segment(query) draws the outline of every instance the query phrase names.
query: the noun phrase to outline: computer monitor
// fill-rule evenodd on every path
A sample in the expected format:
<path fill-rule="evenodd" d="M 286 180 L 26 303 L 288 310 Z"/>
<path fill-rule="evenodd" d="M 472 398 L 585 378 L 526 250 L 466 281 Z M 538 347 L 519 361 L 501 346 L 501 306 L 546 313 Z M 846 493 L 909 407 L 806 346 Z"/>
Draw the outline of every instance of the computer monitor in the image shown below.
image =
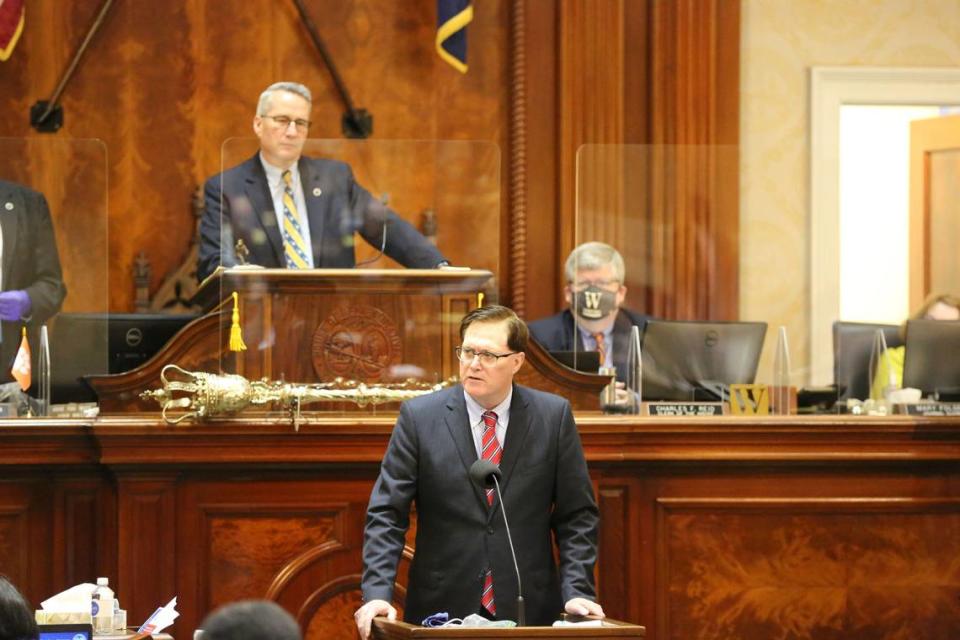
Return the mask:
<path fill-rule="evenodd" d="M 903 387 L 919 388 L 925 395 L 938 391 L 956 392 L 960 387 L 960 321 L 922 320 L 909 320 L 906 325 L 905 354 L 904 358 Z"/>
<path fill-rule="evenodd" d="M 38 640 L 92 640 L 93 636 L 91 624 L 38 624 L 39 632 Z"/>
<path fill-rule="evenodd" d="M 196 316 L 184 314 L 129 314 L 61 313 L 51 322 L 50 339 L 51 367 L 51 396 L 54 403 L 96 401 L 96 394 L 81 380 L 85 375 L 113 374 L 128 371 L 144 363 L 165 345 L 168 340 Z"/>
<path fill-rule="evenodd" d="M 648 320 L 641 342 L 642 368 L 642 400 L 691 401 L 718 395 L 721 388 L 737 383 L 753 383 L 767 328 L 764 322 L 716 322 Z"/>
<path fill-rule="evenodd" d="M 581 350 L 579 351 L 553 351 L 549 352 L 551 356 L 565 366 L 577 371 L 596 374 L 600 367 L 600 353 L 597 351 L 591 351 Z"/>

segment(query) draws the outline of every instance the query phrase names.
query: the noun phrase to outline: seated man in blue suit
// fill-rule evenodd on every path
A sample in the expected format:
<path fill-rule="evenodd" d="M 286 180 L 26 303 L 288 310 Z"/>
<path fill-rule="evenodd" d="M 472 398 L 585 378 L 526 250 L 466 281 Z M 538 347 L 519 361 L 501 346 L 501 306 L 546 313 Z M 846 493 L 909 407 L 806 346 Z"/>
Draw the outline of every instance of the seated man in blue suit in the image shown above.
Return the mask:
<path fill-rule="evenodd" d="M 390 603 L 413 503 L 417 509 L 416 549 L 409 573 L 404 619 L 416 625 L 435 613 L 446 612 L 452 619 L 477 614 L 490 619 L 517 620 L 518 587 L 503 516 L 495 491 L 483 489 L 471 480 L 470 468 L 480 458 L 498 466 L 502 472 L 501 489 L 521 577 L 528 625 L 549 625 L 563 612 L 604 616 L 595 599 L 594 571 L 599 516 L 587 467 L 569 402 L 560 397 L 513 384 L 513 378 L 524 362 L 528 334 L 526 325 L 508 308 L 488 305 L 466 314 L 460 325 L 461 346 L 457 348 L 461 384 L 404 402 L 369 501 L 364 538 L 362 589 L 364 604 L 354 615 L 361 638 L 369 638 L 372 618 L 382 615 L 394 620 L 397 612 Z M 553 542 L 558 549 L 559 565 L 554 561 Z"/>
<path fill-rule="evenodd" d="M 616 367 L 617 379 L 622 382 L 626 380 L 629 337 L 633 326 L 639 326 L 642 335 L 648 317 L 622 307 L 628 289 L 624 286 L 625 270 L 623 258 L 612 246 L 599 242 L 587 242 L 576 247 L 567 258 L 565 265 L 566 285 L 564 295 L 569 308 L 555 315 L 529 323 L 530 335 L 548 351 L 601 351 L 601 366 Z"/>
<path fill-rule="evenodd" d="M 235 243 L 241 239 L 249 254 L 248 263 L 273 268 L 349 268 L 355 265 L 353 238 L 355 232 L 384 253 L 407 267 L 434 268 L 447 263 L 438 249 L 413 227 L 381 203 L 356 182 L 349 166 L 339 161 L 303 157 L 302 152 L 309 131 L 312 100 L 309 89 L 299 83 L 281 82 L 270 86 L 261 94 L 253 124 L 254 131 L 260 141 L 260 151 L 242 164 L 210 178 L 204 186 L 205 208 L 201 221 L 197 277 L 202 281 L 219 266 L 231 267 L 236 265 Z"/>

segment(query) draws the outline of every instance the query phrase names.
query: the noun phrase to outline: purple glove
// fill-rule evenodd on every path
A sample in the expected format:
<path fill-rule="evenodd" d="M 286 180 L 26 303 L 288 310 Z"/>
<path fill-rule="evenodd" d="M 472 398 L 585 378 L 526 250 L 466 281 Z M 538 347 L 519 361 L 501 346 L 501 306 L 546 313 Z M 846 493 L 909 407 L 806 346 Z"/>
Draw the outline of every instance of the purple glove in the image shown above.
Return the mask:
<path fill-rule="evenodd" d="M 0 292 L 0 320 L 11 321 L 18 321 L 29 316 L 32 305 L 29 295 L 23 290 L 8 291 Z"/>

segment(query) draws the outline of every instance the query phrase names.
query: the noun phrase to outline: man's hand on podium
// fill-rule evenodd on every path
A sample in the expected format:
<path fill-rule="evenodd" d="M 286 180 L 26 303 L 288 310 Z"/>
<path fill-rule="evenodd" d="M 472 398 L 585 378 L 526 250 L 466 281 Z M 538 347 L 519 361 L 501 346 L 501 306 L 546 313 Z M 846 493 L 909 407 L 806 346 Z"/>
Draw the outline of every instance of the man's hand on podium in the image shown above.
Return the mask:
<path fill-rule="evenodd" d="M 601 618 L 605 617 L 602 607 L 598 603 L 582 598 L 573 598 L 566 602 L 565 607 L 565 611 L 567 614 L 583 616 L 589 615 Z"/>
<path fill-rule="evenodd" d="M 372 619 L 378 616 L 386 615 L 389 620 L 395 621 L 397 616 L 397 611 L 391 604 L 383 600 L 371 600 L 363 605 L 356 611 L 354 616 L 357 627 L 362 640 L 368 640 L 371 633 Z"/>

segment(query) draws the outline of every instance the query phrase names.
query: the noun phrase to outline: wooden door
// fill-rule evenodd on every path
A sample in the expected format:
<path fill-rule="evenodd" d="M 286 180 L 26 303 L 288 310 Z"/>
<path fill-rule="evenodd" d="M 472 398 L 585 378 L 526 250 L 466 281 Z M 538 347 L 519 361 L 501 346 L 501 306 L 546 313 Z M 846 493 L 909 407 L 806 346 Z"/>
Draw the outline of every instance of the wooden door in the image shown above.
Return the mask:
<path fill-rule="evenodd" d="M 911 309 L 917 309 L 929 293 L 960 293 L 960 252 L 957 245 L 960 240 L 960 114 L 911 122 L 910 197 L 910 241 L 909 249 L 910 283 L 909 296 Z"/>

